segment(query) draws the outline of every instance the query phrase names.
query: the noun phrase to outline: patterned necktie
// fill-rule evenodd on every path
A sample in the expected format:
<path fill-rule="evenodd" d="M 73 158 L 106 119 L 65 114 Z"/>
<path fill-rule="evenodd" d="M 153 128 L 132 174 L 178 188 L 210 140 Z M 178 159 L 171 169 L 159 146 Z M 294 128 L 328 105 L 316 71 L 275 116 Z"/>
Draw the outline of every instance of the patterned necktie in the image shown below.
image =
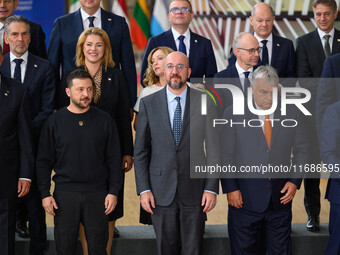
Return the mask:
<path fill-rule="evenodd" d="M 271 139 L 272 131 L 272 127 L 270 119 L 269 120 L 269 115 L 265 115 L 264 130 L 265 138 L 269 149 L 270 149 Z"/>
<path fill-rule="evenodd" d="M 244 77 L 245 75 L 244 81 L 244 85 L 243 83 L 244 87 L 243 85 L 245 99 L 248 100 L 247 97 L 248 99 L 248 89 L 250 85 L 250 83 L 248 77 L 250 73 L 251 72 L 247 71 L 245 72 L 244 73 Z"/>
<path fill-rule="evenodd" d="M 268 51 L 267 44 L 268 40 L 262 40 L 261 43 L 263 44 L 262 49 L 262 65 L 268 65 L 269 63 Z"/>
<path fill-rule="evenodd" d="M 13 60 L 16 64 L 14 72 L 14 79 L 20 82 L 21 83 L 22 83 L 21 76 L 21 66 L 20 66 L 23 61 L 23 59 L 18 58 Z"/>
<path fill-rule="evenodd" d="M 5 35 L 3 32 L 3 55 L 7 54 L 10 50 L 9 46 L 10 45 L 5 42 Z"/>
<path fill-rule="evenodd" d="M 182 35 L 178 37 L 179 41 L 179 51 L 185 54 L 185 55 L 187 54 L 186 51 L 186 47 L 184 43 L 185 36 Z"/>
<path fill-rule="evenodd" d="M 180 97 L 176 97 L 175 100 L 177 101 L 177 105 L 175 109 L 173 121 L 173 132 L 174 140 L 177 147 L 179 140 L 181 131 L 182 123 L 181 119 L 182 115 L 182 113 L 180 101 Z"/>
<path fill-rule="evenodd" d="M 324 41 L 325 39 L 324 50 L 326 58 L 331 55 L 331 51 L 329 42 L 329 38 L 332 36 L 326 34 L 326 35 L 323 36 Z"/>
<path fill-rule="evenodd" d="M 92 27 L 94 27 L 94 21 L 95 17 L 94 16 L 90 16 L 89 18 L 88 16 L 89 22 L 89 28 Z"/>

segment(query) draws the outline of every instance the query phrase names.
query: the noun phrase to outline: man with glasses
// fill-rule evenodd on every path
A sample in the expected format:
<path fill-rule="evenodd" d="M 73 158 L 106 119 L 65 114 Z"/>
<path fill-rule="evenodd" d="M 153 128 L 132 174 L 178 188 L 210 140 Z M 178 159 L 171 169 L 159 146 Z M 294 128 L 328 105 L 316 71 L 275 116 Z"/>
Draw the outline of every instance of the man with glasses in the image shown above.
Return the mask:
<path fill-rule="evenodd" d="M 296 77 L 295 70 L 295 54 L 293 42 L 290 40 L 276 35 L 272 33 L 274 23 L 275 19 L 274 12 L 271 6 L 265 3 L 257 3 L 251 10 L 250 22 L 253 28 L 254 32 L 253 34 L 258 41 L 260 46 L 262 50 L 257 66 L 265 65 L 269 65 L 274 67 L 277 71 L 280 78 L 292 78 Z M 232 54 L 228 60 L 230 66 L 236 62 L 236 58 L 234 54 Z M 285 86 L 294 86 L 295 84 L 282 83 Z"/>
<path fill-rule="evenodd" d="M 247 98 L 247 89 L 250 85 L 249 79 L 251 79 L 254 69 L 257 65 L 261 51 L 261 49 L 257 40 L 254 35 L 246 32 L 242 32 L 237 35 L 236 36 L 233 43 L 233 51 L 235 55 L 237 60 L 234 64 L 230 65 L 224 70 L 218 73 L 214 77 L 214 84 L 224 84 L 229 83 L 233 84 L 241 89 Z M 222 104 L 221 115 L 225 109 L 232 104 L 232 97 L 228 90 L 223 89 L 220 94 L 223 101 Z"/>
<path fill-rule="evenodd" d="M 171 26 L 169 30 L 159 35 L 150 38 L 142 60 L 141 75 L 141 85 L 147 66 L 148 66 L 147 61 L 149 54 L 154 48 L 161 46 L 166 46 L 171 48 L 176 51 L 180 51 L 186 55 L 189 59 L 191 71 L 191 78 L 213 77 L 217 70 L 216 62 L 214 52 L 212 46 L 211 41 L 193 32 L 188 28 L 194 16 L 191 4 L 189 0 L 173 0 L 169 7 L 169 12 L 168 16 Z"/>
<path fill-rule="evenodd" d="M 205 218 L 205 214 L 214 208 L 218 191 L 218 180 L 209 178 L 190 178 L 190 168 L 198 161 L 200 165 L 217 165 L 219 158 L 218 147 L 218 138 L 215 132 L 211 132 L 208 127 L 217 116 L 215 106 L 207 108 L 209 112 L 205 115 L 201 115 L 201 92 L 187 87 L 187 81 L 191 72 L 188 59 L 183 53 L 177 51 L 168 55 L 165 61 L 165 77 L 168 85 L 163 89 L 149 96 L 142 98 L 138 118 L 134 155 L 135 161 L 135 171 L 137 192 L 140 197 L 142 208 L 151 214 L 153 224 L 156 236 L 158 255 L 172 255 L 176 254 L 191 255 L 197 255 L 202 254 L 202 246 Z"/>

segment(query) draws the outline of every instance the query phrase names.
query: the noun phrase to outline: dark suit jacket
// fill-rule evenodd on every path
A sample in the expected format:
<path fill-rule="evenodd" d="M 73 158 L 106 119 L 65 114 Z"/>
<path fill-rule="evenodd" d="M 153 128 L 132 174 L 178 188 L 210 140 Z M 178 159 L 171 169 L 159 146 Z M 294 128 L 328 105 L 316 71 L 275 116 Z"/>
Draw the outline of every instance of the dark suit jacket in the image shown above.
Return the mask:
<path fill-rule="evenodd" d="M 169 206 L 172 202 L 177 191 L 182 203 L 189 205 L 200 205 L 204 190 L 209 190 L 218 193 L 218 179 L 200 179 L 190 178 L 190 168 L 194 165 L 216 165 L 219 159 L 219 155 L 217 146 L 218 142 L 216 132 L 208 132 L 208 125 L 212 125 L 211 119 L 217 114 L 208 114 L 205 116 L 200 115 L 200 101 L 201 93 L 193 89 L 188 89 L 185 110 L 182 125 L 182 129 L 178 146 L 176 147 L 172 133 L 168 111 L 168 106 L 166 92 L 166 88 L 146 97 L 141 100 L 137 126 L 134 155 L 135 171 L 137 191 L 138 194 L 146 190 L 151 190 L 154 195 L 156 206 Z M 205 156 L 203 148 L 204 140 L 207 146 L 207 157 Z"/>
<path fill-rule="evenodd" d="M 40 134 L 40 131 L 43 125 L 46 120 L 52 113 L 55 106 L 54 104 L 55 90 L 55 82 L 53 70 L 51 65 L 49 61 L 41 58 L 30 53 L 28 54 L 27 67 L 24 82 L 28 89 L 28 93 L 31 116 L 34 132 L 35 138 L 38 139 Z M 3 62 L 0 68 L 0 72 L 7 77 L 11 77 L 11 71 L 10 54 L 5 54 Z"/>
<path fill-rule="evenodd" d="M 327 107 L 340 100 L 340 74 L 339 70 L 340 62 L 340 54 L 336 54 L 331 56 L 326 59 L 324 63 L 320 81 L 318 87 L 317 93 L 316 110 L 316 122 L 318 126 L 318 130 L 320 130 L 320 126 L 322 122 L 323 115 Z"/>
<path fill-rule="evenodd" d="M 130 106 L 133 107 L 137 97 L 137 88 L 136 84 L 137 80 L 136 75 L 136 70 L 129 30 L 124 18 L 101 9 L 101 15 L 102 29 L 106 31 L 110 39 L 113 59 L 117 67 L 123 71 L 129 89 L 130 101 Z M 60 65 L 62 65 L 62 71 L 64 72 L 76 67 L 74 59 L 76 54 L 76 45 L 80 34 L 84 31 L 80 9 L 79 10 L 56 19 L 53 26 L 48 52 L 48 58 L 51 62 L 57 79 L 60 77 L 59 72 Z"/>
<path fill-rule="evenodd" d="M 31 38 L 31 41 L 29 45 L 28 51 L 35 55 L 36 55 L 42 58 L 47 58 L 47 54 L 46 50 L 45 39 L 46 38 L 44 33 L 40 25 L 36 23 L 29 21 Z"/>
<path fill-rule="evenodd" d="M 296 77 L 295 66 L 295 52 L 293 42 L 290 40 L 273 34 L 273 39 L 272 54 L 271 61 L 270 65 L 276 69 L 280 78 L 292 78 Z M 233 52 L 233 49 L 231 49 L 231 54 L 228 60 L 228 66 L 235 64 L 236 60 L 236 57 Z M 257 66 L 262 66 L 261 58 L 260 57 Z"/>
<path fill-rule="evenodd" d="M 236 166 L 237 170 L 242 166 L 254 166 L 267 165 L 277 166 L 281 165 L 290 167 L 291 163 L 291 152 L 294 156 L 291 164 L 302 165 L 308 162 L 308 141 L 305 132 L 305 125 L 302 114 L 296 108 L 288 107 L 286 116 L 281 116 L 280 111 L 279 104 L 274 114 L 274 118 L 281 121 L 276 121 L 272 130 L 271 145 L 269 151 L 262 127 L 251 127 L 246 124 L 245 127 L 242 125 L 222 125 L 220 131 L 221 157 L 222 165 L 229 165 Z M 255 178 L 223 179 L 221 181 L 223 192 L 228 193 L 233 191 L 240 190 L 242 195 L 243 203 L 243 209 L 253 212 L 263 213 L 268 207 L 271 200 L 274 209 L 280 209 L 291 205 L 282 205 L 279 198 L 284 195 L 279 192 L 288 180 L 299 187 L 302 180 L 291 175 L 285 179 L 278 179 L 274 178 L 268 179 Z M 253 114 L 246 108 L 245 115 L 232 115 L 232 107 L 229 107 L 222 118 L 238 123 L 247 122 L 252 119 L 258 119 L 258 116 Z M 295 127 L 282 127 L 280 122 L 284 119 L 295 119 L 299 124 Z"/>
<path fill-rule="evenodd" d="M 189 63 L 191 70 L 191 78 L 200 78 L 205 75 L 206 78 L 211 77 L 217 72 L 216 62 L 212 45 L 210 40 L 195 33 L 190 30 L 190 42 Z M 173 49 L 175 51 L 177 51 L 176 43 L 175 43 L 171 29 L 158 35 L 150 38 L 146 49 L 143 57 L 141 69 L 141 85 L 142 83 L 144 74 L 148 66 L 147 59 L 150 53 L 154 48 L 162 46 L 166 46 Z"/>
<path fill-rule="evenodd" d="M 18 177 L 31 179 L 33 178 L 34 164 L 33 140 L 31 132 L 31 121 L 27 97 L 27 89 L 21 84 L 14 80 L 1 75 L 0 102 L 0 198 L 15 198 L 17 195 L 17 189 Z"/>
<path fill-rule="evenodd" d="M 121 155 L 133 155 L 133 141 L 131 124 L 130 113 L 129 95 L 128 90 L 122 71 L 117 68 L 108 67 L 107 71 L 103 70 L 102 76 L 101 91 L 101 95 L 99 100 L 96 105 L 93 101 L 92 105 L 106 112 L 114 119 L 117 129 L 119 136 L 121 148 Z M 66 80 L 67 79 L 63 79 L 61 89 L 58 93 L 60 94 L 59 99 L 61 99 L 57 104 L 57 109 L 70 105 L 70 98 L 66 95 L 65 88 L 67 87 Z M 65 78 L 69 73 L 75 69 L 66 72 Z"/>
<path fill-rule="evenodd" d="M 339 177 L 340 159 L 340 103 L 338 102 L 327 108 L 324 114 L 320 135 L 320 150 L 322 159 L 324 163 L 328 165 L 332 165 L 334 170 L 331 174 L 331 177 L 328 182 L 326 193 L 326 197 L 330 202 L 335 204 L 340 205 L 340 181 Z"/>
<path fill-rule="evenodd" d="M 219 72 L 214 75 L 214 84 L 231 84 L 236 86 L 243 91 L 243 89 L 239 76 L 238 72 L 234 63 L 223 70 Z M 223 117 L 222 116 L 225 110 L 226 109 L 233 104 L 233 97 L 230 91 L 226 89 L 218 89 L 216 90 L 220 96 L 222 102 L 222 106 L 221 107 L 219 106 L 218 110 L 219 116 Z"/>

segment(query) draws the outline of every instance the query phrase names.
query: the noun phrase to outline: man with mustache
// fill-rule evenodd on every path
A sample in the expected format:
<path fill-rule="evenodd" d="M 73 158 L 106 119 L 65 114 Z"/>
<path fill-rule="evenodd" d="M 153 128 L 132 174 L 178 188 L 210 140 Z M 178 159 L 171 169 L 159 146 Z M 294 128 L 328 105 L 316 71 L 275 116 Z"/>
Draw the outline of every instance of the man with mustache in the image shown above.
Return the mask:
<path fill-rule="evenodd" d="M 22 16 L 16 15 L 8 17 L 3 27 L 5 42 L 10 46 L 10 52 L 4 56 L 4 60 L 0 68 L 1 73 L 6 76 L 14 79 L 23 84 L 28 88 L 29 102 L 31 115 L 33 126 L 33 132 L 36 148 L 37 146 L 41 128 L 45 121 L 53 111 L 54 107 L 55 83 L 54 75 L 52 67 L 48 60 L 39 57 L 29 52 L 29 46 L 31 41 L 30 24 L 28 20 Z M 29 226 L 30 246 L 30 255 L 37 255 L 42 254 L 47 245 L 46 236 L 46 231 L 45 214 L 41 204 L 41 199 L 36 182 L 36 178 L 34 175 L 30 192 L 24 201 L 27 206 Z M 17 231 L 20 237 L 23 231 L 21 228 L 25 229 L 26 225 L 26 218 L 22 212 L 25 210 L 22 200 L 17 213 Z"/>
<path fill-rule="evenodd" d="M 216 110 L 213 106 L 207 115 L 201 115 L 201 93 L 194 89 L 190 89 L 186 84 L 191 72 L 187 56 L 177 51 L 168 55 L 165 62 L 165 74 L 167 86 L 163 89 L 141 100 L 136 133 L 135 152 L 135 171 L 137 192 L 140 197 L 142 208 L 150 213 L 156 235 L 157 249 L 159 255 L 193 254 L 197 255 L 201 254 L 205 219 L 205 214 L 214 208 L 218 191 L 218 179 L 198 179 L 190 178 L 190 168 L 197 159 L 201 166 L 205 164 L 215 165 L 219 160 L 217 132 L 210 132 L 208 126 L 216 116 Z M 206 148 L 206 156 L 203 149 Z M 181 243 L 182 250 L 178 244 Z"/>
<path fill-rule="evenodd" d="M 70 99 L 70 105 L 59 110 L 46 121 L 41 133 L 36 165 L 37 169 L 38 183 L 42 198 L 42 203 L 46 212 L 54 216 L 56 249 L 58 254 L 75 254 L 78 240 L 79 223 L 82 223 L 85 229 L 89 254 L 106 254 L 106 247 L 108 239 L 108 220 L 107 215 L 113 211 L 117 203 L 117 196 L 123 180 L 118 132 L 113 120 L 108 114 L 90 105 L 93 95 L 93 82 L 90 75 L 85 70 L 77 69 L 68 74 L 66 92 Z M 51 177 L 52 168 L 55 172 L 53 178 L 55 185 L 55 190 L 52 197 L 50 193 Z"/>

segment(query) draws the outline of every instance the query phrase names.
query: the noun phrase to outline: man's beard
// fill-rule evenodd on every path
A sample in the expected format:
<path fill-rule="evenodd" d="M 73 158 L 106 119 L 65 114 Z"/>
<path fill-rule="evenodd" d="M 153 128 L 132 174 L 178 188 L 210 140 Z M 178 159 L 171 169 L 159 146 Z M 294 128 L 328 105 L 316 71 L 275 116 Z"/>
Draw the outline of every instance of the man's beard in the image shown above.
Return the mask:
<path fill-rule="evenodd" d="M 176 75 L 172 75 L 167 83 L 172 89 L 177 90 L 183 87 L 184 84 L 185 86 L 185 82 L 182 81 L 180 76 Z M 178 77 L 180 80 L 181 81 L 177 84 L 175 84 L 171 82 L 171 78 L 173 78 L 174 77 Z"/>
<path fill-rule="evenodd" d="M 80 109 L 84 109 L 88 107 L 89 105 L 89 104 L 85 106 L 85 105 L 82 104 L 81 100 L 78 102 L 76 102 L 72 97 L 71 100 L 76 107 Z M 89 101 L 89 98 L 82 98 L 84 99 L 88 99 Z"/>

